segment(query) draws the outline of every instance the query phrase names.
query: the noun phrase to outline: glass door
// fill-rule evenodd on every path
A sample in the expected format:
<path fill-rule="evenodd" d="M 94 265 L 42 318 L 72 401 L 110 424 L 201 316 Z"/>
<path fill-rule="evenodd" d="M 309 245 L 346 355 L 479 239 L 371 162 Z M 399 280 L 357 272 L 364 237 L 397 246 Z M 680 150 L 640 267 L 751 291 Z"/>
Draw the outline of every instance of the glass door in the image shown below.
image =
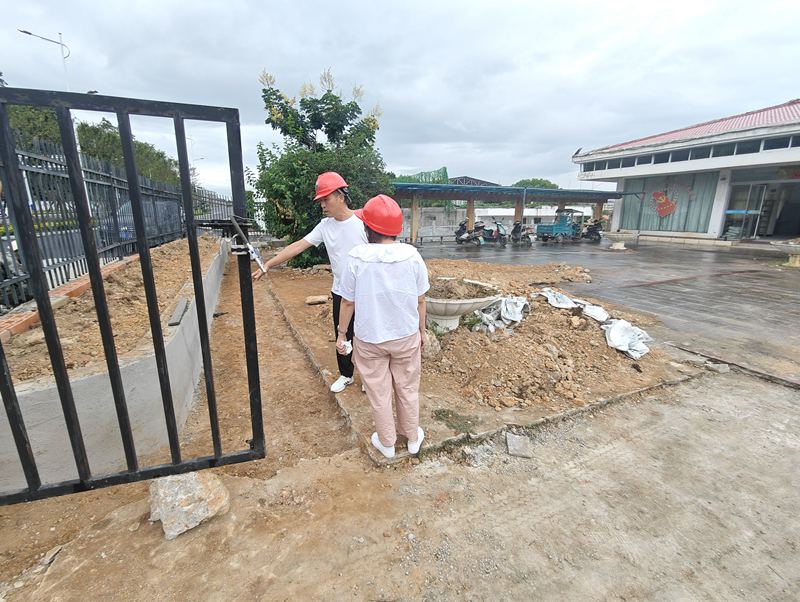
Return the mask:
<path fill-rule="evenodd" d="M 749 239 L 754 238 L 757 234 L 762 205 L 764 200 L 766 184 L 744 184 L 732 186 L 728 208 L 725 212 L 725 223 L 723 231 L 723 237 L 728 240 Z"/>

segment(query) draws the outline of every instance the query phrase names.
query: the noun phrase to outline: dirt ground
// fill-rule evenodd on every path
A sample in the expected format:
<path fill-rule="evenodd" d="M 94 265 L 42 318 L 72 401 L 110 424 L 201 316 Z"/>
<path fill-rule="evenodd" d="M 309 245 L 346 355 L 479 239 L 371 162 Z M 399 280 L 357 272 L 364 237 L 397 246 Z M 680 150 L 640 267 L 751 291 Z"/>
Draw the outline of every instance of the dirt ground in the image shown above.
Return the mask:
<path fill-rule="evenodd" d="M 378 468 L 365 465 L 358 451 L 302 462 L 269 480 L 226 476 L 223 480 L 232 493 L 231 511 L 171 541 L 165 541 L 159 524 L 149 524 L 146 499 L 136 500 L 95 521 L 62 549 L 45 573 L 20 580 L 5 594 L 8 601 L 113 599 L 150 600 L 330 600 L 579 599 L 616 600 L 658 599 L 793 600 L 800 589 L 800 501 L 798 420 L 793 390 L 736 374 L 709 376 L 532 432 L 533 459 L 510 457 L 502 437 L 415 464 Z"/>
<path fill-rule="evenodd" d="M 676 362 L 656 345 L 651 353 L 637 361 L 607 347 L 603 333 L 595 321 L 574 316 L 568 310 L 556 310 L 537 296 L 532 303 L 532 312 L 512 334 L 496 333 L 491 335 L 469 331 L 463 327 L 440 337 L 442 352 L 433 358 L 424 360 L 420 399 L 420 414 L 428 445 L 438 445 L 468 433 L 479 434 L 490 432 L 509 424 L 526 425 L 593 402 L 683 378 L 698 370 Z M 331 381 L 336 377 L 335 349 L 329 306 L 308 306 L 303 302 L 307 296 L 325 294 L 331 287 L 330 273 L 319 271 L 282 270 L 270 274 L 267 286 L 274 291 L 297 331 Z M 583 268 L 559 264 L 524 266 L 491 265 L 463 261 L 431 260 L 426 262 L 431 276 L 453 276 L 486 282 L 498 287 L 504 294 L 527 295 L 539 290 L 542 285 L 591 279 Z M 355 429 L 365 441 L 374 430 L 369 404 L 358 383 L 337 396 Z M 609 307 L 615 317 L 624 317 L 640 325 L 652 322 L 653 317 Z"/>
<path fill-rule="evenodd" d="M 261 371 L 261 386 L 268 454 L 264 460 L 217 469 L 218 473 L 266 479 L 304 459 L 330 456 L 355 446 L 345 422 L 321 381 L 296 343 L 270 297 L 264 294 L 255 294 L 255 302 Z M 51 548 L 69 541 L 113 510 L 147 494 L 147 485 L 140 483 L 0 508 L 0 582 L 7 581 L 34 563 Z M 228 261 L 211 334 L 212 355 L 223 449 L 227 451 L 245 449 L 251 433 L 243 343 L 243 334 L 236 262 Z M 203 381 L 198 385 L 198 402 L 181 436 L 181 446 L 184 457 L 211 453 L 211 448 Z M 141 465 L 153 465 L 169 456 L 165 449 L 163 457 L 156 455 L 142 460 Z"/>
<path fill-rule="evenodd" d="M 104 278 L 105 289 L 118 357 L 125 357 L 136 353 L 141 346 L 152 349 L 149 321 L 140 264 L 135 260 Z M 105 361 L 92 292 L 89 290 L 55 311 L 56 322 L 68 370 L 83 373 L 105 371 Z M 184 238 L 152 249 L 151 255 L 162 324 L 167 335 L 166 326 L 178 296 L 191 297 L 193 293 L 191 267 L 188 252 L 188 243 Z M 19 382 L 44 377 L 52 377 L 52 369 L 41 326 L 37 326 L 14 337 L 4 347 L 14 382 Z M 209 235 L 200 237 L 198 242 L 203 273 L 219 250 L 218 238 Z"/>

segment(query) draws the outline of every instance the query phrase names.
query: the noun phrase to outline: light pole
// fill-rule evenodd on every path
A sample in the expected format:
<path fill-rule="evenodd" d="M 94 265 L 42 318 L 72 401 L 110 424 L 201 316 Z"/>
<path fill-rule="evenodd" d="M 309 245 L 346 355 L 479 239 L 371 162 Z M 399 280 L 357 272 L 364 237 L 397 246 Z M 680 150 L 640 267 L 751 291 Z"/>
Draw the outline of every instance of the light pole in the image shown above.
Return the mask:
<path fill-rule="evenodd" d="M 17 29 L 19 32 L 37 38 L 56 44 L 60 46 L 63 67 L 67 91 L 70 90 L 67 73 L 66 60 L 70 55 L 70 50 L 68 46 L 63 43 L 61 31 L 58 35 L 59 40 L 55 40 L 42 36 L 38 35 L 26 30 Z"/>

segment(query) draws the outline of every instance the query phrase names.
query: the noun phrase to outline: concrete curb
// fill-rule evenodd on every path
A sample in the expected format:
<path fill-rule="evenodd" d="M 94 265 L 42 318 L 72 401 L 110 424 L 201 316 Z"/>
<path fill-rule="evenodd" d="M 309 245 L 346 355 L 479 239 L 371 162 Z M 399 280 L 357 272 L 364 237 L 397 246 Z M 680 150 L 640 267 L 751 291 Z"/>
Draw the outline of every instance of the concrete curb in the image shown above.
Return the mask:
<path fill-rule="evenodd" d="M 57 389 L 51 378 L 19 383 L 16 389 L 21 409 L 42 480 L 46 483 L 58 482 L 78 477 L 68 439 Z M 101 475 L 124 469 L 125 462 L 110 383 L 103 365 L 99 372 L 74 376 L 70 379 L 92 474 Z M 120 368 L 138 457 L 142 458 L 163 448 L 168 443 L 155 360 L 151 341 L 143 356 L 120 359 Z M 202 368 L 196 303 L 190 303 L 179 324 L 165 329 L 165 348 L 176 417 L 179 428 L 183 426 L 191 410 L 195 390 Z M 3 414 L 0 422 L 0 491 L 8 491 L 25 487 L 25 482 L 6 418 Z M 223 239 L 218 252 L 203 278 L 206 301 L 206 312 L 211 326 L 229 253 L 229 242 Z"/>

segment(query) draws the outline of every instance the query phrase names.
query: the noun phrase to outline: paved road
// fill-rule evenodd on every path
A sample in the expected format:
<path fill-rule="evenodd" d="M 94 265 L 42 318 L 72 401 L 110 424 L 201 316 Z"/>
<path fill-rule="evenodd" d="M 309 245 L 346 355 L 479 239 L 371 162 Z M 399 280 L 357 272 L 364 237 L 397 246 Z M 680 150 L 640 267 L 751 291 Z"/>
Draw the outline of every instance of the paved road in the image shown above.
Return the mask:
<path fill-rule="evenodd" d="M 664 327 L 654 329 L 651 334 L 703 353 L 800 383 L 800 297 L 800 270 L 780 267 L 778 258 L 742 255 L 727 249 L 715 250 L 686 249 L 672 246 L 649 245 L 620 253 L 609 251 L 605 246 L 585 244 L 537 245 L 530 249 L 508 247 L 503 249 L 430 244 L 420 248 L 424 258 L 443 257 L 502 263 L 529 264 L 563 262 L 591 268 L 594 279 L 591 285 L 575 284 L 564 287 L 573 292 L 611 301 L 656 314 L 662 319 Z"/>

